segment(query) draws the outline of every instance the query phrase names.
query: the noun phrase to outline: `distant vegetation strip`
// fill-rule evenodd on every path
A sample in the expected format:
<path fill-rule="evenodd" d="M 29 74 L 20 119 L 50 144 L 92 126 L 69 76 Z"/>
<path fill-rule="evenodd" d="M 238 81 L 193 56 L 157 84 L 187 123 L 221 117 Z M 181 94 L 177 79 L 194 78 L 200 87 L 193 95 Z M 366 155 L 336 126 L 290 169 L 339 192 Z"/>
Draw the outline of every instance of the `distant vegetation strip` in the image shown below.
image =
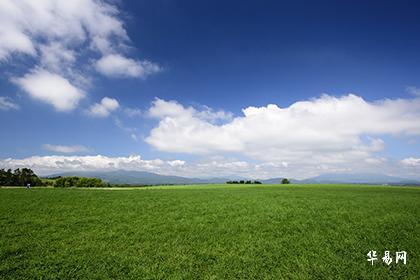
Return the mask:
<path fill-rule="evenodd" d="M 117 185 L 113 185 L 104 182 L 100 179 L 94 178 L 86 178 L 73 176 L 71 177 L 59 177 L 42 179 L 37 176 L 34 171 L 28 168 L 24 168 L 20 169 L 18 168 L 13 171 L 10 169 L 6 170 L 4 169 L 0 169 L 0 186 L 43 186 L 66 187 L 73 187 L 96 188 L 101 188 L 106 187 L 119 186 Z"/>
<path fill-rule="evenodd" d="M 98 188 L 111 187 L 111 184 L 103 182 L 101 179 L 93 178 L 87 178 L 79 177 L 73 176 L 75 177 L 62 177 L 55 180 L 54 187 L 58 187 L 62 188 L 67 187 L 75 187 L 94 188 Z"/>
<path fill-rule="evenodd" d="M 112 184 L 105 182 L 100 179 L 96 178 L 90 178 L 74 176 L 67 177 L 63 177 L 55 178 L 53 186 L 59 188 L 119 188 L 142 187 L 155 186 L 157 185 L 136 184 L 138 185 L 120 184 Z M 158 184 L 159 186 L 166 185 L 176 185 L 174 184 Z"/>
<path fill-rule="evenodd" d="M 112 184 L 101 179 L 97 178 L 92 178 L 77 176 L 57 176 L 40 179 L 34 172 L 34 171 L 28 168 L 21 168 L 23 169 L 10 170 L 0 169 L 0 186 L 51 186 L 59 188 L 67 188 L 71 187 L 82 188 L 99 188 L 122 187 L 130 187 L 134 186 L 133 184 Z M 243 180 L 233 181 L 229 180 L 225 184 L 262 184 L 262 182 L 257 180 Z M 138 187 L 162 185 L 184 185 L 179 183 L 175 183 L 173 184 L 164 183 L 154 184 L 134 184 Z M 282 179 L 281 184 L 288 184 L 291 182 L 287 179 Z"/>

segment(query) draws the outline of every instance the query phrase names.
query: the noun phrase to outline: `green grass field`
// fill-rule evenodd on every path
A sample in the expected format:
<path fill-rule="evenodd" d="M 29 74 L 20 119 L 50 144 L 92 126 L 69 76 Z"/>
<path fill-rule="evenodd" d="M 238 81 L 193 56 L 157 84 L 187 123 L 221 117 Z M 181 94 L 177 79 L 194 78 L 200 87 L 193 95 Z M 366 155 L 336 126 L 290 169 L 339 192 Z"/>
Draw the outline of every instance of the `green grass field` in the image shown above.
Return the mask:
<path fill-rule="evenodd" d="M 0 189 L 0 279 L 82 279 L 268 279 L 420 279 L 420 188 L 409 187 L 353 186 L 340 185 L 274 186 L 261 185 L 255 186 L 210 185 L 201 186 L 157 187 L 142 189 L 107 190 L 103 189 Z M 408 255 L 407 265 L 395 264 L 395 252 L 406 250 Z M 366 254 L 371 250 L 378 251 L 378 260 L 371 267 Z M 381 259 L 385 250 L 391 251 L 392 263 L 389 267 Z"/>

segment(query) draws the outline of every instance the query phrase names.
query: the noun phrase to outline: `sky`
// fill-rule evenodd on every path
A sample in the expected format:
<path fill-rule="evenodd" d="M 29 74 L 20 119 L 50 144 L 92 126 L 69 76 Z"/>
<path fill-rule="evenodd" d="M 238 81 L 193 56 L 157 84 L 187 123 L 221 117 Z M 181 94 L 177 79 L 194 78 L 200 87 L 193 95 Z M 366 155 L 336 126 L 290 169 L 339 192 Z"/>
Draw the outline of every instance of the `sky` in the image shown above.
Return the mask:
<path fill-rule="evenodd" d="M 135 1 L 76 0 L 72 1 L 50 0 L 0 0 L 0 117 L 1 123 L 0 168 L 30 167 L 42 175 L 78 170 L 137 170 L 192 177 L 218 177 L 223 176 L 253 178 L 287 177 L 301 179 L 327 173 L 378 173 L 395 176 L 420 179 L 420 45 L 418 12 L 420 5 L 414 1 L 184 1 L 171 0 Z"/>

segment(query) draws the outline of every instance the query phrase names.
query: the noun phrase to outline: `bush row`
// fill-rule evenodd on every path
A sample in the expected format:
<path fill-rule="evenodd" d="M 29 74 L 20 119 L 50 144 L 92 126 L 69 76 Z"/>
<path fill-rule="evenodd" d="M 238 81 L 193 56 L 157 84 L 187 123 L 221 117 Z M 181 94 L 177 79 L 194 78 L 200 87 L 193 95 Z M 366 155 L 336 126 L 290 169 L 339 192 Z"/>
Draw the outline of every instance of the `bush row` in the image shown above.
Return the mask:
<path fill-rule="evenodd" d="M 228 181 L 225 183 L 230 184 L 261 184 L 261 182 L 259 181 L 253 181 L 249 180 L 245 181 L 246 180 L 241 180 L 239 181 Z"/>
<path fill-rule="evenodd" d="M 78 187 L 91 188 L 95 188 L 110 187 L 110 184 L 104 182 L 100 179 L 94 178 L 90 178 L 78 177 L 74 176 L 72 177 L 61 177 L 55 180 L 54 187 L 59 187 L 63 188 L 68 187 Z"/>

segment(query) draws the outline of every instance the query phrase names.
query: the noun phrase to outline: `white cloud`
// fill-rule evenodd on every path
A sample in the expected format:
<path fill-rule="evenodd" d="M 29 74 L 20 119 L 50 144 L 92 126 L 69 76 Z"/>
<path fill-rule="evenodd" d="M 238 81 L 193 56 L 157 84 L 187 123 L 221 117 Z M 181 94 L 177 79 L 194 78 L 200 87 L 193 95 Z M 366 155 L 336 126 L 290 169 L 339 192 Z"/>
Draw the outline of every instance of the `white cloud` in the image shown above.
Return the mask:
<path fill-rule="evenodd" d="M 69 111 L 74 109 L 85 95 L 84 91 L 74 86 L 65 78 L 61 76 L 42 69 L 37 69 L 22 77 L 13 79 L 13 82 L 20 86 L 28 95 L 34 99 L 50 104 L 58 111 Z"/>
<path fill-rule="evenodd" d="M 144 78 L 152 74 L 156 73 L 160 71 L 160 67 L 156 64 L 145 60 L 144 61 L 140 61 L 132 59 L 116 54 L 110 54 L 103 57 L 96 62 L 95 66 L 97 71 L 109 77 L 133 77 Z"/>
<path fill-rule="evenodd" d="M 24 31 L 22 27 L 23 23 L 24 16 L 22 10 L 17 7 L 15 1 L 1 1 L 0 4 L 0 60 L 6 60 L 10 54 L 15 53 L 22 53 L 30 55 L 35 55 L 36 53 L 35 48 L 32 43 L 30 38 Z"/>
<path fill-rule="evenodd" d="M 30 55 L 35 56 L 38 50 L 54 42 L 60 42 L 60 49 L 65 48 L 71 48 L 75 49 L 87 41 L 90 45 L 92 49 L 104 53 L 110 50 L 115 50 L 119 42 L 128 40 L 128 37 L 121 21 L 117 7 L 103 1 L 87 0 L 62 1 L 58 0 L 48 0 L 40 1 L 22 0 L 18 1 L 8 0 L 2 0 L 0 3 L 0 59 L 5 59 L 14 53 L 21 52 Z M 63 56 L 58 51 L 51 55 L 56 55 Z"/>
<path fill-rule="evenodd" d="M 180 104 L 175 101 L 167 101 L 157 98 L 156 98 L 151 107 L 148 111 L 148 115 L 153 118 L 161 119 L 166 117 L 181 118 L 187 117 L 188 118 L 195 118 L 199 120 L 206 121 L 213 123 L 217 121 L 227 121 L 232 119 L 233 115 L 232 113 L 220 110 L 221 111 L 216 111 L 204 105 L 204 109 L 200 111 L 190 106 L 186 108 Z"/>
<path fill-rule="evenodd" d="M 367 163 L 376 165 L 385 163 L 387 160 L 386 158 L 382 157 L 377 158 L 373 158 L 369 157 L 371 158 L 366 158 L 365 161 Z"/>
<path fill-rule="evenodd" d="M 32 83 L 16 83 L 32 96 L 53 105 L 58 111 L 68 111 L 74 109 L 82 94 L 90 85 L 92 70 L 91 63 L 97 59 L 98 55 L 101 57 L 96 64 L 101 72 L 109 76 L 132 77 L 138 77 L 143 78 L 160 70 L 158 65 L 150 61 L 128 58 L 126 53 L 130 48 L 130 40 L 124 27 L 123 21 L 115 1 L 87 0 L 74 0 L 70 1 L 52 0 L 33 1 L 29 0 L 1 0 L 0 5 L 0 62 L 9 62 L 13 61 L 12 66 L 22 62 L 19 58 L 32 57 L 24 62 L 26 69 L 30 68 L 33 61 L 33 69 L 25 75 L 17 75 L 11 80 L 23 80 L 32 77 L 32 81 L 37 88 L 32 88 Z M 41 79 L 35 83 L 35 76 L 37 72 L 50 74 L 51 78 L 55 77 L 56 82 L 60 79 L 61 86 L 56 92 L 48 83 L 50 79 L 42 80 L 45 84 L 41 84 Z M 39 88 L 53 90 L 54 94 L 44 91 L 40 92 Z M 66 91 L 61 95 L 62 86 L 66 86 Z"/>
<path fill-rule="evenodd" d="M 401 161 L 402 164 L 409 167 L 420 167 L 420 158 L 408 157 L 410 158 L 406 158 L 402 160 Z"/>
<path fill-rule="evenodd" d="M 200 119 L 208 121 L 211 123 L 216 123 L 220 121 L 223 122 L 229 121 L 233 118 L 233 114 L 231 112 L 227 112 L 222 110 L 216 111 L 211 108 L 207 106 L 204 106 L 203 110 L 194 110 L 194 115 Z"/>
<path fill-rule="evenodd" d="M 104 97 L 101 101 L 100 103 L 96 103 L 91 106 L 89 110 L 89 114 L 92 116 L 99 117 L 106 117 L 110 115 L 110 113 L 114 111 L 119 108 L 119 104 L 117 100 L 112 98 L 106 97 Z"/>
<path fill-rule="evenodd" d="M 173 167 L 175 167 L 184 166 L 186 162 L 182 160 L 173 160 L 171 161 L 167 161 L 167 165 L 168 164 Z"/>
<path fill-rule="evenodd" d="M 21 107 L 15 103 L 14 103 L 12 99 L 8 97 L 0 96 L 0 110 L 6 111 L 9 110 L 17 110 Z"/>
<path fill-rule="evenodd" d="M 90 149 L 84 146 L 80 145 L 69 146 L 61 145 L 44 144 L 43 147 L 46 150 L 59 153 L 75 153 L 86 152 L 90 152 Z"/>
<path fill-rule="evenodd" d="M 71 66 L 71 64 L 75 62 L 76 58 L 76 53 L 74 50 L 68 49 L 62 43 L 58 42 L 51 42 L 51 43 L 40 46 L 41 61 L 41 65 L 46 68 L 59 72 L 63 66 Z"/>
<path fill-rule="evenodd" d="M 298 102 L 286 108 L 281 108 L 274 104 L 270 104 L 264 107 L 248 107 L 243 110 L 243 115 L 222 124 L 215 124 L 210 121 L 200 117 L 200 112 L 190 107 L 185 107 L 173 101 L 156 100 L 149 110 L 149 115 L 159 120 L 158 125 L 150 131 L 150 135 L 146 138 L 146 142 L 161 151 L 205 155 L 213 154 L 234 153 L 265 162 L 273 162 L 306 163 L 314 165 L 329 164 L 339 165 L 343 163 L 356 162 L 369 158 L 376 152 L 384 149 L 384 143 L 379 137 L 383 135 L 420 135 L 420 99 L 407 99 L 385 100 L 374 102 L 368 102 L 357 96 L 351 94 L 339 98 L 325 95 L 313 100 Z"/>

